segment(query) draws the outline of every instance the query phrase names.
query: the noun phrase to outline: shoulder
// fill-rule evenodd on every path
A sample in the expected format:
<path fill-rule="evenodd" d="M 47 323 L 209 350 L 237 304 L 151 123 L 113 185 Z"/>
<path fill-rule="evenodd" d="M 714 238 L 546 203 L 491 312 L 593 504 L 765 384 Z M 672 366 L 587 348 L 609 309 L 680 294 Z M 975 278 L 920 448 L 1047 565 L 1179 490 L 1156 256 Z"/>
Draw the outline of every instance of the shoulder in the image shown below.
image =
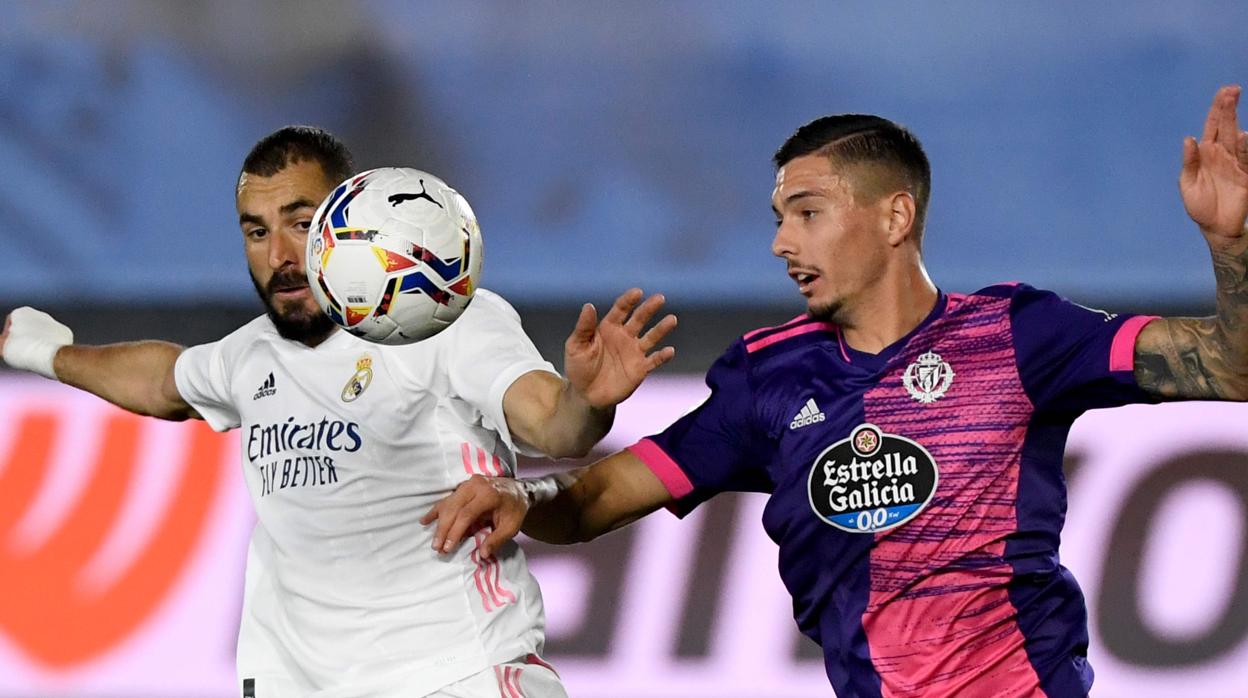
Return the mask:
<path fill-rule="evenodd" d="M 708 374 L 708 378 L 721 378 L 730 373 L 739 373 L 743 376 L 766 373 L 774 369 L 792 365 L 792 361 L 805 352 L 837 340 L 837 328 L 833 324 L 816 320 L 806 315 L 802 315 L 781 324 L 760 328 L 747 332 L 735 340 L 716 361 Z"/>
<path fill-rule="evenodd" d="M 796 351 L 801 351 L 815 345 L 830 341 L 837 342 L 838 330 L 836 325 L 803 314 L 781 324 L 753 330 L 742 335 L 734 344 L 753 363 L 757 364 Z"/>
<path fill-rule="evenodd" d="M 500 295 L 485 288 L 479 288 L 474 294 L 472 301 L 464 312 L 464 317 L 504 317 L 516 321 L 520 320 L 519 314 L 509 302 Z"/>
<path fill-rule="evenodd" d="M 1033 301 L 1039 299 L 1051 299 L 1065 301 L 1062 296 L 1051 290 L 1039 288 L 1026 283 L 1013 281 L 994 284 L 983 288 L 970 294 L 964 294 L 968 298 L 990 298 L 1009 299 L 1016 303 L 1020 301 Z M 958 294 L 950 294 L 954 296 Z"/>
<path fill-rule="evenodd" d="M 259 315 L 227 336 L 228 337 L 236 337 L 246 340 L 252 340 L 272 338 L 280 338 L 276 328 L 270 318 L 266 315 Z"/>
<path fill-rule="evenodd" d="M 477 336 L 483 334 L 493 335 L 515 331 L 521 331 L 521 319 L 518 313 L 507 300 L 498 294 L 482 288 L 477 290 L 467 307 L 460 316 L 453 321 L 449 327 L 438 336 L 447 335 L 451 337 Z"/>
<path fill-rule="evenodd" d="M 444 336 L 443 343 L 454 337 L 473 336 L 485 333 L 494 333 L 520 327 L 521 321 L 519 314 L 501 295 L 482 288 L 476 291 L 466 309 L 442 332 L 432 339 L 436 340 Z"/>
<path fill-rule="evenodd" d="M 393 356 L 408 364 L 473 361 L 483 351 L 495 351 L 502 345 L 510 346 L 519 337 L 525 335 L 517 312 L 503 297 L 486 289 L 477 289 L 470 303 L 463 313 L 440 332 L 427 339 L 409 344 L 388 346 L 381 348 L 382 353 Z"/>
<path fill-rule="evenodd" d="M 1020 309 L 1031 307 L 1043 307 L 1055 303 L 1067 302 L 1054 292 L 1037 288 L 1022 282 L 1002 282 L 985 287 L 968 294 L 948 293 L 951 308 L 973 313 L 988 312 L 992 309 L 1007 311 L 1012 316 L 1016 315 Z"/>
<path fill-rule="evenodd" d="M 1008 300 L 1010 316 L 1016 318 L 1021 315 L 1032 316 L 1045 316 L 1056 313 L 1060 314 L 1072 312 L 1079 315 L 1088 314 L 1093 315 L 1103 320 L 1107 318 L 1112 319 L 1114 314 L 1075 303 L 1054 291 L 1035 287 L 1024 283 L 1012 282 L 990 286 L 973 293 L 970 297 L 1003 299 Z"/>
<path fill-rule="evenodd" d="M 1047 294 L 1051 292 L 1041 290 L 1022 282 L 1011 281 L 997 283 L 980 289 L 970 294 L 961 294 L 965 298 L 995 299 L 1012 299 L 1019 296 L 1026 296 L 1038 293 Z M 956 298 L 959 294 L 949 294 Z"/>
<path fill-rule="evenodd" d="M 258 342 L 264 342 L 274 338 L 281 340 L 270 319 L 265 315 L 261 315 L 218 340 L 210 343 L 190 347 L 188 351 L 204 349 L 223 354 L 230 358 L 243 354 Z"/>

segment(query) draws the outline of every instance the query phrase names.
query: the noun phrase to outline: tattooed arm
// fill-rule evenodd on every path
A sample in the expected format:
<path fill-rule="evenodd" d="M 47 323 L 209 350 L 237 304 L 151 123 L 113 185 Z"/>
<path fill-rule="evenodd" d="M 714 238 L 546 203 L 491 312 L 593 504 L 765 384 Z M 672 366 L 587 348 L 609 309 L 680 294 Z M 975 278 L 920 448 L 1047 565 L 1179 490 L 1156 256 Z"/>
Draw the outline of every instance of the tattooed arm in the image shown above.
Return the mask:
<path fill-rule="evenodd" d="M 1248 233 L 1245 229 L 1245 219 L 1248 215 L 1248 134 L 1239 130 L 1235 113 L 1240 91 L 1239 86 L 1222 87 L 1214 97 L 1200 143 L 1189 137 L 1184 142 L 1183 165 L 1179 179 L 1180 189 L 1188 214 L 1199 226 L 1211 250 L 1216 279 L 1216 315 L 1205 318 L 1163 318 L 1149 323 L 1137 337 L 1135 348 L 1135 377 L 1140 387 L 1160 397 L 1248 401 Z"/>

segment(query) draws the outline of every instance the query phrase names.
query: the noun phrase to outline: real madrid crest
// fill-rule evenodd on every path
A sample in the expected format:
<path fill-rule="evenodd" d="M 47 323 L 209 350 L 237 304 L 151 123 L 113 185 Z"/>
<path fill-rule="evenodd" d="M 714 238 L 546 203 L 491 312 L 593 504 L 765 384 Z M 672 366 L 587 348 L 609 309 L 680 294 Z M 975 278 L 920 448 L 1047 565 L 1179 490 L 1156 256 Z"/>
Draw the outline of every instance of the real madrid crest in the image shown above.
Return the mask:
<path fill-rule="evenodd" d="M 955 376 L 954 369 L 936 353 L 930 351 L 923 354 L 908 366 L 902 376 L 902 383 L 911 396 L 917 401 L 924 404 L 930 404 L 945 395 Z"/>
<path fill-rule="evenodd" d="M 356 371 L 343 388 L 340 396 L 344 402 L 351 402 L 355 400 L 368 388 L 373 378 L 373 372 L 371 366 L 372 358 L 366 355 L 357 360 Z"/>

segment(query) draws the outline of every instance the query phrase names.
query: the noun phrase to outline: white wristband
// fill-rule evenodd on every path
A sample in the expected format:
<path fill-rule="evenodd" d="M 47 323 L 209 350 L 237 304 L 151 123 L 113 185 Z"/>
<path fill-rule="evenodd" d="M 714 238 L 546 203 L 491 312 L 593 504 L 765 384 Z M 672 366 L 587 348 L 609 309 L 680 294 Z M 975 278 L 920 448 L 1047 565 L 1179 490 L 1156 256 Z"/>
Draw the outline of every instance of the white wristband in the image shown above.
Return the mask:
<path fill-rule="evenodd" d="M 560 489 L 554 477 L 548 476 L 537 478 L 525 478 L 517 481 L 529 500 L 530 507 L 552 501 L 558 494 Z"/>
<path fill-rule="evenodd" d="M 73 343 L 73 334 L 70 329 L 47 314 L 29 307 L 15 309 L 9 316 L 10 325 L 3 349 L 3 360 L 11 367 L 36 373 L 53 380 L 57 379 L 53 367 L 53 361 L 57 351 L 62 347 Z"/>

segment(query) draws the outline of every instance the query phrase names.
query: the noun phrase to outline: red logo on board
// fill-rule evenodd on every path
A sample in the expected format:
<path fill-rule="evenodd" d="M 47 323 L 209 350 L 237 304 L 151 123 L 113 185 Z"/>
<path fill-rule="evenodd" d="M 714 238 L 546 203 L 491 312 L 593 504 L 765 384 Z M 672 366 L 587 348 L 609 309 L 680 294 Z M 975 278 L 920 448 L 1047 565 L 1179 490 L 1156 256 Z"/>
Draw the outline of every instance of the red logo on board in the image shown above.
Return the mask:
<path fill-rule="evenodd" d="M 118 411 L 107 412 L 101 442 L 83 477 L 87 480 L 72 508 L 42 545 L 31 551 L 15 552 L 12 529 L 31 505 L 45 482 L 54 445 L 72 425 L 55 412 L 33 412 L 8 416 L 16 423 L 15 439 L 0 466 L 0 618 L 0 630 L 33 660 L 50 667 L 63 668 L 89 661 L 116 646 L 153 614 L 178 582 L 204 532 L 209 513 L 225 481 L 222 465 L 227 441 L 200 422 L 185 424 L 186 436 L 190 441 L 183 461 L 167 463 L 177 471 L 168 501 L 149 503 L 161 511 L 143 550 L 109 585 L 95 590 L 82 583 L 82 567 L 95 555 L 119 520 L 127 491 L 140 475 L 142 418 Z"/>

